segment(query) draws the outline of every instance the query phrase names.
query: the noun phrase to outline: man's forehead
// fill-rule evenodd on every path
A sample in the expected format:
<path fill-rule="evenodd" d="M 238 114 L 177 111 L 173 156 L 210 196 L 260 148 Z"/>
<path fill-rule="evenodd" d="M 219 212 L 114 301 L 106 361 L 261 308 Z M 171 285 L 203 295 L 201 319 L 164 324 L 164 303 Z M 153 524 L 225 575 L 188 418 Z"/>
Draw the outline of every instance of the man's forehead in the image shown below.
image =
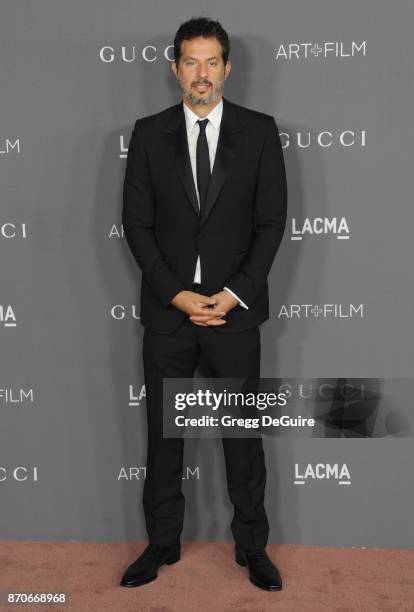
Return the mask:
<path fill-rule="evenodd" d="M 210 55 L 218 52 L 221 46 L 219 42 L 216 38 L 210 38 L 206 39 L 202 38 L 198 38 L 194 39 L 188 40 L 183 40 L 181 44 L 182 53 L 186 52 L 187 54 L 191 54 L 196 55 L 195 50 L 198 49 L 197 55 L 201 56 L 204 55 Z"/>

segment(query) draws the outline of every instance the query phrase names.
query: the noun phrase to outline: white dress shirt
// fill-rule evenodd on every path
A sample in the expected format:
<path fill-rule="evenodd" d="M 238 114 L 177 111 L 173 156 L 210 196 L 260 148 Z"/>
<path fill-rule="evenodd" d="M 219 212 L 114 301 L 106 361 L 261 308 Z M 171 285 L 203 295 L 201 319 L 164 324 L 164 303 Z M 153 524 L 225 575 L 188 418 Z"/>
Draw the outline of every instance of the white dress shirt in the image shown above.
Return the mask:
<path fill-rule="evenodd" d="M 197 122 L 201 118 L 196 114 L 183 102 L 190 159 L 199 208 L 200 204 L 197 181 L 196 166 L 196 153 L 197 141 L 200 128 Z M 216 152 L 223 109 L 223 102 L 221 98 L 220 101 L 205 118 L 209 118 L 205 131 L 208 145 L 210 162 L 210 170 L 212 171 Z M 198 256 L 197 261 L 194 279 L 193 283 L 201 283 L 201 269 L 200 256 Z M 243 303 L 237 295 L 226 286 L 224 289 L 233 295 L 244 308 L 248 309 L 247 305 Z"/>

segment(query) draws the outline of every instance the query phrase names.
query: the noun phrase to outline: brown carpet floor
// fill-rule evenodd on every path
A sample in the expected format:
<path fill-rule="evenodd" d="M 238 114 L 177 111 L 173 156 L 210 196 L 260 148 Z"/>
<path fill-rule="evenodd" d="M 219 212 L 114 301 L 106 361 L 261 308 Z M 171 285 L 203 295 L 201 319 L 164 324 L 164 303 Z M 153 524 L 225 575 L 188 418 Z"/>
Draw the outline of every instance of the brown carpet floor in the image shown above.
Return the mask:
<path fill-rule="evenodd" d="M 275 610 L 282 612 L 356 612 L 383 611 L 414 612 L 414 552 L 409 550 L 383 549 L 362 549 L 285 545 L 269 545 L 266 550 L 280 570 L 284 584 L 283 591 L 270 593 L 260 590 L 249 582 L 246 569 L 235 564 L 232 543 L 183 542 L 181 561 L 171 566 L 163 565 L 155 582 L 136 588 L 119 587 L 119 582 L 124 570 L 145 548 L 146 542 L 98 544 L 92 543 L 56 542 L 25 542 L 3 541 L 0 545 L 0 592 L 66 592 L 69 596 L 69 604 L 48 606 L 37 605 L 15 606 L 1 604 L 0 609 L 9 612 L 13 610 L 97 612 L 103 611 L 130 612 L 142 611 L 149 612 L 264 612 Z"/>

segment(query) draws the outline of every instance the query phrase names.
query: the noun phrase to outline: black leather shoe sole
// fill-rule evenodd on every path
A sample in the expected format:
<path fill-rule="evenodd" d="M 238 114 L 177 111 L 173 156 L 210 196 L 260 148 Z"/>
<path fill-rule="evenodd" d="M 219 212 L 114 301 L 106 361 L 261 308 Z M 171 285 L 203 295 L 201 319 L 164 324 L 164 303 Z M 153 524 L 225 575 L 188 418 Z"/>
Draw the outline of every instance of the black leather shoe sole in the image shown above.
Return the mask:
<path fill-rule="evenodd" d="M 157 574 L 145 580 L 130 580 L 126 579 L 126 580 L 122 579 L 119 586 L 128 587 L 135 587 L 150 583 L 156 579 L 158 576 Z M 159 567 L 160 567 L 164 564 L 171 565 L 179 561 L 181 557 L 180 552 L 179 552 L 172 555 L 162 562 Z"/>
<path fill-rule="evenodd" d="M 271 591 L 282 591 L 282 586 L 271 585 L 271 586 L 265 584 L 250 577 L 250 582 L 256 586 L 264 590 Z M 235 559 L 239 565 L 244 567 L 248 565 L 246 557 L 244 553 L 240 551 L 236 550 Z"/>
<path fill-rule="evenodd" d="M 255 579 L 250 578 L 250 582 L 256 586 L 264 590 L 271 591 L 281 591 L 282 589 L 282 587 L 277 586 L 273 586 L 265 585 L 259 582 L 254 580 Z"/>

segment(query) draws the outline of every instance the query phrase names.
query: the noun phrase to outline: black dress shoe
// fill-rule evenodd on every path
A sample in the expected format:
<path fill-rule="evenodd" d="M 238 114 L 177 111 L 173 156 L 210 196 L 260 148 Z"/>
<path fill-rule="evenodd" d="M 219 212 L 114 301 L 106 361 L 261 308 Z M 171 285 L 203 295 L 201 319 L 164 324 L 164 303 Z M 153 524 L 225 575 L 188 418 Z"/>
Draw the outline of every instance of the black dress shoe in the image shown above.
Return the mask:
<path fill-rule="evenodd" d="M 158 568 L 165 563 L 170 565 L 180 560 L 180 543 L 167 546 L 162 546 L 149 544 L 141 555 L 128 567 L 123 576 L 120 585 L 127 587 L 134 587 L 148 583 L 156 579 Z"/>
<path fill-rule="evenodd" d="M 251 582 L 258 587 L 270 591 L 278 591 L 282 589 L 282 581 L 279 571 L 270 559 L 264 549 L 248 550 L 244 550 L 236 546 L 236 562 L 242 566 L 248 566 L 250 579 Z"/>

